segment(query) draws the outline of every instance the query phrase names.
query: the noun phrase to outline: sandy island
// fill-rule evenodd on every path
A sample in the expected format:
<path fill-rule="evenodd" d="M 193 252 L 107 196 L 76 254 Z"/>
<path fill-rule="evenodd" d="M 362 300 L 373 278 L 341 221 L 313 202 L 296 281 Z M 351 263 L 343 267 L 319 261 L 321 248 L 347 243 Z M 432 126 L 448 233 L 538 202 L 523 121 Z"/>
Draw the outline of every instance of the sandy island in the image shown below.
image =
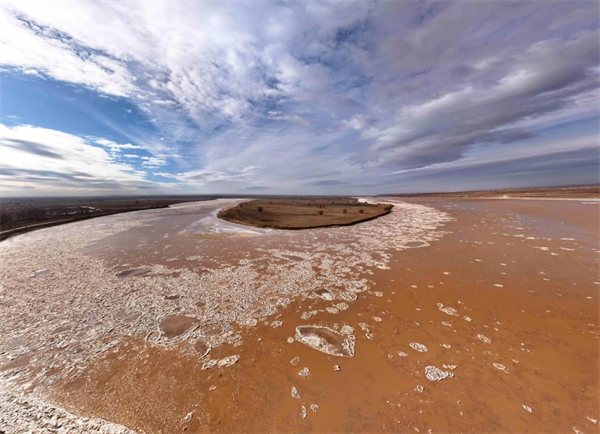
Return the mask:
<path fill-rule="evenodd" d="M 345 226 L 373 219 L 389 213 L 392 208 L 392 204 L 374 204 L 362 202 L 352 198 L 336 198 L 308 199 L 296 198 L 294 199 L 281 199 L 257 200 L 241 203 L 233 207 L 225 208 L 217 214 L 219 218 L 235 223 L 263 228 L 282 229 L 302 229 L 337 226 Z"/>

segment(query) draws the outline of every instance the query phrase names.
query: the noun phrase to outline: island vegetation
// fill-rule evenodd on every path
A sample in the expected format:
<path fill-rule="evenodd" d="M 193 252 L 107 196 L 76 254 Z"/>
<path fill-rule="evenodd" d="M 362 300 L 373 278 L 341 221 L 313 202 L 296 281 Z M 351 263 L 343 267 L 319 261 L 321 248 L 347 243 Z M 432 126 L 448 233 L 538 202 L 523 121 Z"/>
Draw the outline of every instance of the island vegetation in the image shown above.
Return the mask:
<path fill-rule="evenodd" d="M 263 228 L 286 229 L 303 229 L 334 226 L 350 225 L 379 217 L 390 212 L 392 205 L 384 203 L 374 204 L 361 201 L 355 198 L 290 198 L 288 199 L 278 199 L 256 200 L 241 203 L 233 207 L 225 208 L 218 213 L 219 218 L 235 223 Z"/>

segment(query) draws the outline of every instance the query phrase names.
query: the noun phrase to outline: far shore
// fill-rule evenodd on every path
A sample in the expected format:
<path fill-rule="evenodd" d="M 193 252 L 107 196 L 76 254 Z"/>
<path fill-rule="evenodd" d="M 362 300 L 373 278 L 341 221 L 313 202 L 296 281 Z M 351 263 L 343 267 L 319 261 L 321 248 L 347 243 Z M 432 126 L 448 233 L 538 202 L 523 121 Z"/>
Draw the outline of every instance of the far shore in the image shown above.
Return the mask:
<path fill-rule="evenodd" d="M 405 197 L 409 198 L 422 197 L 429 198 L 433 197 L 454 198 L 470 198 L 493 199 L 535 199 L 556 200 L 561 199 L 565 200 L 592 199 L 600 199 L 600 185 L 591 185 L 589 186 L 549 187 L 508 189 L 488 190 L 481 190 L 450 192 L 411 193 L 383 194 L 378 195 L 378 197 Z"/>
<path fill-rule="evenodd" d="M 200 195 L 196 196 L 169 197 L 75 198 L 53 198 L 15 199 L 7 198 L 2 200 L 0 242 L 13 236 L 53 226 L 99 217 L 128 212 L 165 208 L 174 204 L 215 199 L 224 196 L 214 195 Z M 385 198 L 425 198 L 519 200 L 588 200 L 600 203 L 600 184 L 589 186 L 551 187 L 451 192 L 381 194 L 374 197 Z M 385 215 L 389 212 L 370 208 L 377 205 L 349 196 L 344 197 L 322 196 L 308 196 L 303 198 L 315 204 L 320 201 L 328 203 L 333 199 L 349 204 L 356 202 L 363 206 L 365 215 L 357 215 L 353 214 L 354 207 L 347 208 L 348 215 L 337 215 L 336 205 L 314 221 L 319 211 L 309 212 L 315 216 L 307 223 L 298 222 L 281 226 L 278 222 L 264 222 L 267 213 L 259 218 L 246 219 L 224 214 L 220 217 L 235 223 L 264 228 L 297 229 L 355 224 Z M 300 201 L 303 197 L 278 195 L 280 196 L 246 196 L 247 200 L 270 201 Z"/>

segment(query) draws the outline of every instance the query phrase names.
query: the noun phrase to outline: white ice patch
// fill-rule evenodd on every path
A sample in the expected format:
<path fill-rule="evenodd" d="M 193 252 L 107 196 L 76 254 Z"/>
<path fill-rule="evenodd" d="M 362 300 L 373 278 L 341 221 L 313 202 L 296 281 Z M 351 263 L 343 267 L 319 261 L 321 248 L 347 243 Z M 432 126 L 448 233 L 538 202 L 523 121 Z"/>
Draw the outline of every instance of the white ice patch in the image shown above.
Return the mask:
<path fill-rule="evenodd" d="M 481 334 L 478 334 L 477 337 L 480 340 L 485 343 L 490 344 L 492 342 L 491 339 L 490 339 L 485 336 Z"/>
<path fill-rule="evenodd" d="M 493 366 L 497 369 L 502 371 L 506 373 L 509 373 L 508 369 L 503 365 L 498 363 L 493 363 Z"/>
<path fill-rule="evenodd" d="M 451 316 L 459 316 L 456 309 L 455 309 L 451 307 L 446 307 L 441 303 L 436 304 L 438 305 L 439 310 Z"/>
<path fill-rule="evenodd" d="M 240 358 L 240 356 L 238 355 L 233 355 L 219 360 L 218 365 L 220 367 L 227 367 L 231 366 L 237 362 Z"/>
<path fill-rule="evenodd" d="M 423 344 L 417 343 L 410 343 L 409 346 L 414 350 L 420 352 L 426 352 L 428 351 L 428 347 Z"/>
<path fill-rule="evenodd" d="M 454 375 L 453 373 L 445 371 L 443 371 L 438 368 L 434 366 L 427 366 L 425 369 L 425 374 L 427 379 L 431 381 L 440 381 L 449 377 L 453 377 Z"/>
<path fill-rule="evenodd" d="M 345 357 L 353 357 L 355 348 L 355 340 L 353 335 L 343 335 L 330 328 L 316 325 L 310 326 L 298 326 L 296 329 L 296 340 L 312 348 L 324 353 L 336 356 Z"/>

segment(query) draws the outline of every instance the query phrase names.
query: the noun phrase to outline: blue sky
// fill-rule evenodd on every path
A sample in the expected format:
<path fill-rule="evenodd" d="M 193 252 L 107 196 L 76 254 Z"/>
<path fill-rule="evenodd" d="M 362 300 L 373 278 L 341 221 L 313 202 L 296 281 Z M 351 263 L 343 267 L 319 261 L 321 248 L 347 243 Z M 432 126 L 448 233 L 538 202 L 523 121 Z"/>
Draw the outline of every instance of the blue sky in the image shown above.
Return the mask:
<path fill-rule="evenodd" d="M 3 2 L 0 95 L 0 192 L 3 196 L 214 193 L 243 194 L 362 194 L 434 191 L 593 183 L 599 183 L 599 4 L 595 2 L 317 2 L 44 2 Z"/>

